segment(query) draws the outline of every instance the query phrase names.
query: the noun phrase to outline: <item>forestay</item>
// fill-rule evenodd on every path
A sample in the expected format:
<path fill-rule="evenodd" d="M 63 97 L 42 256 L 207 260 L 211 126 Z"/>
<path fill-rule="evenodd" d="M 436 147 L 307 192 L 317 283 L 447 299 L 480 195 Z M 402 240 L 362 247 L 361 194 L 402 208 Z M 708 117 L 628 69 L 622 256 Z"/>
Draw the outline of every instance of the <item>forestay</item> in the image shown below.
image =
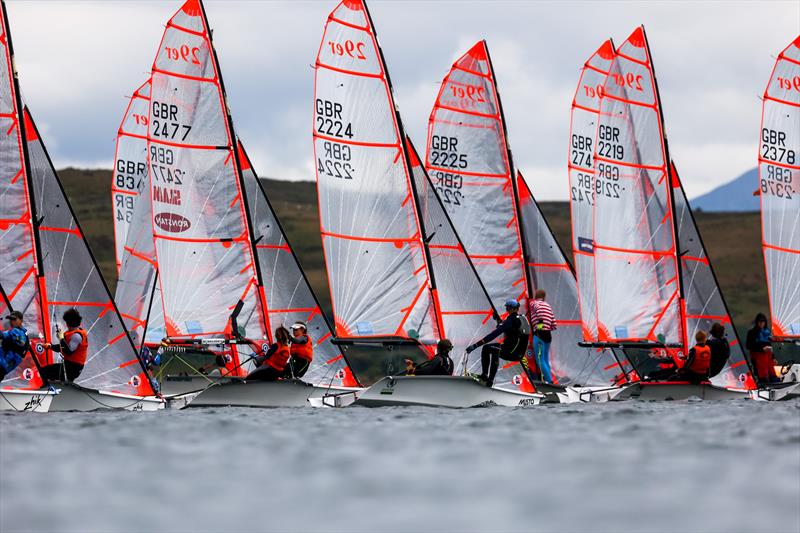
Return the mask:
<path fill-rule="evenodd" d="M 346 386 L 355 387 L 359 385 L 343 354 L 332 342 L 332 331 L 313 293 L 248 157 L 240 141 L 239 155 L 255 238 L 257 257 L 263 277 L 269 320 L 273 328 L 282 325 L 289 328 L 297 321 L 306 322 L 308 334 L 314 345 L 314 358 L 303 379 L 313 384 L 323 386 Z"/>
<path fill-rule="evenodd" d="M 425 241 L 431 258 L 431 269 L 435 276 L 437 298 L 444 336 L 453 343 L 454 374 L 462 374 L 465 368 L 472 372 L 480 372 L 480 357 L 478 352 L 474 352 L 471 358 L 466 356 L 465 349 L 492 331 L 495 326 L 495 319 L 498 315 L 448 216 L 443 204 L 425 170 L 411 141 L 407 138 L 406 143 L 415 184 L 416 196 L 419 205 Z M 500 376 L 495 383 L 499 387 L 511 381 Z"/>
<path fill-rule="evenodd" d="M 243 301 L 239 332 L 250 339 L 267 339 L 268 332 L 262 288 L 254 256 L 239 168 L 219 70 L 202 5 L 199 0 L 188 0 L 169 21 L 152 68 L 151 102 L 148 120 L 148 148 L 153 228 L 167 333 L 169 337 L 191 337 L 218 336 L 230 333 L 229 316 L 239 300 Z"/>
<path fill-rule="evenodd" d="M 530 259 L 527 266 L 529 276 L 536 281 L 536 287 L 546 289 L 547 298 L 556 316 L 558 329 L 553 335 L 550 354 L 550 360 L 554 383 L 564 385 L 574 384 L 587 385 L 609 385 L 619 378 L 622 370 L 618 361 L 610 350 L 598 350 L 596 355 L 592 349 L 582 348 L 577 345 L 582 339 L 582 333 L 577 283 L 571 266 L 559 245 L 521 173 L 517 173 L 517 183 L 527 254 Z"/>
<path fill-rule="evenodd" d="M 115 161 L 111 188 L 114 224 L 116 262 L 118 273 L 121 268 L 127 233 L 133 223 L 134 209 L 138 197 L 148 183 L 147 158 L 147 126 L 150 98 L 150 79 L 137 89 L 131 97 L 117 135 Z"/>
<path fill-rule="evenodd" d="M 416 338 L 425 343 L 432 343 L 439 338 L 439 328 L 428 267 L 399 122 L 385 65 L 366 6 L 361 0 L 345 0 L 338 5 L 328 17 L 316 61 L 313 135 L 323 244 L 335 318 L 336 335 L 342 337 L 398 336 Z"/>
<path fill-rule="evenodd" d="M 657 342 L 686 345 L 681 321 L 681 292 L 676 255 L 673 217 L 668 176 L 666 146 L 659 98 L 649 50 L 643 28 L 636 29 L 617 51 L 600 95 L 600 113 L 594 145 L 595 197 L 592 241 L 585 251 L 594 254 L 596 300 L 599 341 Z"/>
<path fill-rule="evenodd" d="M 789 340 L 800 340 L 800 36 L 778 56 L 764 95 L 759 151 L 759 171 L 762 221 L 762 245 L 765 262 L 769 293 L 773 336 Z"/>
<path fill-rule="evenodd" d="M 507 147 L 504 122 L 486 42 L 481 40 L 455 62 L 443 81 L 429 120 L 426 168 L 458 233 L 462 236 L 466 250 L 473 262 L 496 307 L 502 309 L 506 300 L 513 298 L 519 300 L 525 310 L 528 292 L 515 194 L 515 186 L 510 153 Z"/>
<path fill-rule="evenodd" d="M 598 125 L 600 98 L 615 52 L 613 42 L 607 39 L 585 63 L 572 102 L 568 159 L 573 257 L 578 286 L 583 339 L 587 341 L 597 341 L 596 297 L 594 273 L 594 261 L 592 241 L 593 229 L 593 209 L 595 198 L 598 193 L 594 178 L 594 143 Z"/>
<path fill-rule="evenodd" d="M 670 170 L 678 232 L 679 253 L 684 291 L 684 323 L 688 341 L 693 344 L 695 333 L 699 330 L 708 333 L 713 323 L 718 322 L 725 326 L 731 348 L 731 354 L 727 364 L 719 374 L 712 378 L 712 382 L 721 386 L 736 388 L 744 387 L 746 375 L 750 370 L 740 341 L 737 334 L 700 235 L 676 169 L 673 163 Z"/>

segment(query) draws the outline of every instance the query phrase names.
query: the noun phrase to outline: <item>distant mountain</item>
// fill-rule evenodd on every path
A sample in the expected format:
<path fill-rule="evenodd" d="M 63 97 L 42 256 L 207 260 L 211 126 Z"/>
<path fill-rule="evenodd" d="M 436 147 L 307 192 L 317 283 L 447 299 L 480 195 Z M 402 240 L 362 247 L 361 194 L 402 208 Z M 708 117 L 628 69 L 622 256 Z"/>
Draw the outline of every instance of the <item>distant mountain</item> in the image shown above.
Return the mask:
<path fill-rule="evenodd" d="M 713 190 L 690 201 L 693 210 L 701 210 L 709 212 L 751 212 L 760 210 L 759 197 L 751 195 L 758 187 L 758 173 L 757 168 L 753 168 L 735 179 L 714 189 Z"/>

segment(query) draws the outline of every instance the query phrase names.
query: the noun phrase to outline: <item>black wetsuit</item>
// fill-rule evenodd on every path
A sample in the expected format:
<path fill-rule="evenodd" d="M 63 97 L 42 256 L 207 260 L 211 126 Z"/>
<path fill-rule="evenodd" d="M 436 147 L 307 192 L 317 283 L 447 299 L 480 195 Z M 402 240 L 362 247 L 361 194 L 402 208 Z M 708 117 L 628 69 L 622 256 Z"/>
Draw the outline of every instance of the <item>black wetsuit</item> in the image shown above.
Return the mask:
<path fill-rule="evenodd" d="M 420 376 L 423 375 L 452 375 L 454 366 L 452 359 L 446 354 L 442 355 L 437 353 L 433 358 L 418 365 L 416 365 L 412 374 Z"/>
<path fill-rule="evenodd" d="M 709 377 L 715 376 L 721 372 L 730 357 L 731 352 L 728 340 L 724 338 L 711 337 L 707 343 L 711 350 L 711 361 L 709 371 Z"/>
<path fill-rule="evenodd" d="M 482 376 L 487 377 L 487 385 L 492 385 L 497 372 L 500 358 L 509 361 L 521 361 L 525 355 L 528 346 L 529 334 L 522 333 L 523 319 L 517 312 L 512 312 L 496 329 L 479 341 L 478 345 L 484 345 L 481 352 Z M 501 335 L 505 335 L 502 344 L 495 343 L 487 344 Z"/>

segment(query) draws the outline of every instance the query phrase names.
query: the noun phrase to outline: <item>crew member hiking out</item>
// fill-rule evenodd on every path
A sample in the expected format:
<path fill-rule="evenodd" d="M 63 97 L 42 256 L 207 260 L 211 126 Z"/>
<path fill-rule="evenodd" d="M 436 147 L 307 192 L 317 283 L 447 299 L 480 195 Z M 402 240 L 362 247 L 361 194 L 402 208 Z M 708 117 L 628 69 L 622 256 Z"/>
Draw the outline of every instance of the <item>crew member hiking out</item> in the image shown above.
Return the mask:
<path fill-rule="evenodd" d="M 535 298 L 530 305 L 530 323 L 532 327 L 533 339 L 533 347 L 537 366 L 540 370 L 542 381 L 553 383 L 553 378 L 549 360 L 549 356 L 552 339 L 552 332 L 557 329 L 557 325 L 554 313 L 550 304 L 545 301 L 546 297 L 546 292 L 540 288 L 535 294 Z"/>
<path fill-rule="evenodd" d="M 466 350 L 468 354 L 475 350 L 478 346 L 483 346 L 481 357 L 482 371 L 478 379 L 490 387 L 492 386 L 497 372 L 500 358 L 508 361 L 521 362 L 527 374 L 528 369 L 525 357 L 530 335 L 530 325 L 525 316 L 519 314 L 520 303 L 516 300 L 511 299 L 505 302 L 505 306 L 508 316 L 497 328 L 475 344 L 468 346 Z M 502 345 L 497 343 L 488 344 L 501 335 L 504 335 Z"/>
<path fill-rule="evenodd" d="M 0 331 L 0 382 L 17 367 L 25 356 L 29 348 L 29 342 L 27 331 L 23 326 L 23 316 L 21 312 L 17 311 L 13 311 L 6 317 L 10 328 Z"/>
<path fill-rule="evenodd" d="M 289 342 L 290 336 L 289 331 L 282 326 L 275 329 L 275 341 L 266 352 L 254 358 L 257 368 L 246 376 L 245 380 L 275 381 L 284 376 L 290 354 Z"/>
<path fill-rule="evenodd" d="M 710 327 L 710 337 L 707 343 L 711 350 L 711 361 L 709 371 L 709 377 L 714 377 L 720 373 L 727 363 L 731 353 L 729 342 L 725 336 L 725 328 L 721 323 L 717 322 Z"/>
<path fill-rule="evenodd" d="M 75 308 L 69 308 L 62 316 L 63 320 L 67 327 L 65 332 L 58 332 L 58 344 L 45 343 L 44 347 L 53 351 L 61 353 L 63 362 L 44 366 L 41 370 L 41 374 L 44 379 L 72 382 L 81 374 L 87 359 L 88 347 L 88 333 L 81 327 L 82 317 Z"/>
<path fill-rule="evenodd" d="M 308 336 L 306 323 L 301 322 L 296 322 L 292 327 L 292 333 L 290 337 L 290 352 L 291 356 L 284 375 L 285 378 L 300 378 L 304 376 L 310 365 L 313 359 L 313 344 L 312 339 Z"/>
<path fill-rule="evenodd" d="M 686 380 L 694 384 L 698 384 L 708 379 L 712 356 L 711 348 L 707 343 L 707 334 L 701 330 L 695 334 L 696 345 L 690 349 L 688 356 L 684 365 L 678 373 L 678 377 Z"/>
<path fill-rule="evenodd" d="M 443 339 L 438 342 L 436 352 L 434 357 L 416 366 L 411 359 L 405 359 L 406 367 L 406 375 L 415 375 L 419 376 L 428 375 L 437 375 L 448 376 L 453 374 L 454 364 L 449 354 L 452 351 L 453 345 L 451 341 L 447 339 Z"/>
<path fill-rule="evenodd" d="M 771 332 L 768 326 L 767 316 L 762 313 L 758 313 L 755 318 L 752 329 L 748 331 L 746 339 L 746 347 L 750 354 L 751 359 L 755 368 L 759 384 L 764 384 L 778 382 L 779 378 L 775 372 L 771 342 Z"/>

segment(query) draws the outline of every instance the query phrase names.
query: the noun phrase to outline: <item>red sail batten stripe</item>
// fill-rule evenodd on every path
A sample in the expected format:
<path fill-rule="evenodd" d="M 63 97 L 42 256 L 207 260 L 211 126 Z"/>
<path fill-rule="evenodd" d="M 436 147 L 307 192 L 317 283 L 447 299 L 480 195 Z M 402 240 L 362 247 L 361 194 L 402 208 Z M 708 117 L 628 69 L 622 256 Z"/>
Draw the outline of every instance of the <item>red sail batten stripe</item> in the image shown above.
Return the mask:
<path fill-rule="evenodd" d="M 772 245 L 762 241 L 762 246 L 766 248 L 772 249 L 778 251 L 795 254 L 800 254 L 800 250 L 798 250 Z"/>
<path fill-rule="evenodd" d="M 383 79 L 383 73 L 374 74 L 370 73 L 364 73 L 356 71 L 352 71 L 331 66 L 318 61 L 316 65 L 325 69 L 344 74 L 353 76 L 370 78 L 377 79 Z"/>
<path fill-rule="evenodd" d="M 400 143 L 376 143 L 356 141 L 334 137 L 330 137 L 315 131 L 314 130 L 313 135 L 315 139 L 317 138 L 334 142 L 355 146 L 382 148 L 390 148 L 401 149 Z"/>
<path fill-rule="evenodd" d="M 499 120 L 499 116 L 496 114 L 492 114 L 482 113 L 475 111 L 471 111 L 458 108 L 442 104 L 437 104 L 437 109 L 442 109 L 471 116 L 473 116 L 495 120 Z"/>
<path fill-rule="evenodd" d="M 413 243 L 417 240 L 415 237 L 407 238 L 383 238 L 363 237 L 359 237 L 325 231 L 321 231 L 321 235 L 335 238 L 339 238 L 347 240 L 383 243 Z"/>

